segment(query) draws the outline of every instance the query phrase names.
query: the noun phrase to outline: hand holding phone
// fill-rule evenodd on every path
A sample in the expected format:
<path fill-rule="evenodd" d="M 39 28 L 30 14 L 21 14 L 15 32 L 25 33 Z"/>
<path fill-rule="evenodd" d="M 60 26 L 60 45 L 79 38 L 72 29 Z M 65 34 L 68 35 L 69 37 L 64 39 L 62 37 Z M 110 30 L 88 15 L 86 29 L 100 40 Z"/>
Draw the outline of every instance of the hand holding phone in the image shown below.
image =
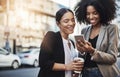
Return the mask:
<path fill-rule="evenodd" d="M 84 35 L 75 35 L 75 37 L 76 43 L 79 39 L 81 42 L 85 42 Z"/>

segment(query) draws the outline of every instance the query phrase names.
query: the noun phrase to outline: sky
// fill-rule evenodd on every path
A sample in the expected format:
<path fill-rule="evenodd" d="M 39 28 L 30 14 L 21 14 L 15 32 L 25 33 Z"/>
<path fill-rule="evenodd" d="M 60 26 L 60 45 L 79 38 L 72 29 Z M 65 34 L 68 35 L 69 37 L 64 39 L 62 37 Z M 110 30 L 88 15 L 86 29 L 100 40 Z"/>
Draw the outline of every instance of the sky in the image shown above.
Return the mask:
<path fill-rule="evenodd" d="M 75 5 L 77 2 L 77 0 L 50 0 L 53 1 L 62 5 L 66 7 L 68 7 L 72 9 L 73 9 Z"/>
<path fill-rule="evenodd" d="M 67 7 L 69 7 L 69 1 L 71 0 L 50 0 L 53 1 L 57 3 L 61 4 Z"/>

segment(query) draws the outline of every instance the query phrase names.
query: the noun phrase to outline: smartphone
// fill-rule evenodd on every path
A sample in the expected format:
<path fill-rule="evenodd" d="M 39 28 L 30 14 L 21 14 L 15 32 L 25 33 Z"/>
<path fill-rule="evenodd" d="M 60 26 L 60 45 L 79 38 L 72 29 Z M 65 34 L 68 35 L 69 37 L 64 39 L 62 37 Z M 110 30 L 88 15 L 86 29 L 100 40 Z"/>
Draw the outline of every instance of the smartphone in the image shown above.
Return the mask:
<path fill-rule="evenodd" d="M 78 40 L 79 40 L 83 42 L 85 42 L 84 35 L 76 35 L 74 36 L 75 38 L 76 43 Z"/>

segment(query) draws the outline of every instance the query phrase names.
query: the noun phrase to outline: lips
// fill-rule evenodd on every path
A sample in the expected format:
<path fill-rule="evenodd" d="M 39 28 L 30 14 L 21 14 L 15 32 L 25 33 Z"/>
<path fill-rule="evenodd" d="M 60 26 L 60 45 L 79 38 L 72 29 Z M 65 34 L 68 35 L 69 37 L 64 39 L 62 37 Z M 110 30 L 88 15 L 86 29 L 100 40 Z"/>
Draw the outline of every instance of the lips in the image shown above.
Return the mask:
<path fill-rule="evenodd" d="M 96 20 L 90 20 L 91 25 L 92 24 L 96 23 Z"/>
<path fill-rule="evenodd" d="M 94 20 L 90 20 L 91 23 L 94 23 L 96 21 Z"/>

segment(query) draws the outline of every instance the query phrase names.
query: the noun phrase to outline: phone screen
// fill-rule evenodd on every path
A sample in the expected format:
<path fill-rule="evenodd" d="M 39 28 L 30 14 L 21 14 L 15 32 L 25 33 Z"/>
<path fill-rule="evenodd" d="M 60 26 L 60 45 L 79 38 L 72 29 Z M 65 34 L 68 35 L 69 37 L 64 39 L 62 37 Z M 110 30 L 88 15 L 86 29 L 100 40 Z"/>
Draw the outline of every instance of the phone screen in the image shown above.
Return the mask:
<path fill-rule="evenodd" d="M 85 42 L 84 35 L 75 35 L 75 38 L 76 42 L 79 40 L 83 42 Z"/>

